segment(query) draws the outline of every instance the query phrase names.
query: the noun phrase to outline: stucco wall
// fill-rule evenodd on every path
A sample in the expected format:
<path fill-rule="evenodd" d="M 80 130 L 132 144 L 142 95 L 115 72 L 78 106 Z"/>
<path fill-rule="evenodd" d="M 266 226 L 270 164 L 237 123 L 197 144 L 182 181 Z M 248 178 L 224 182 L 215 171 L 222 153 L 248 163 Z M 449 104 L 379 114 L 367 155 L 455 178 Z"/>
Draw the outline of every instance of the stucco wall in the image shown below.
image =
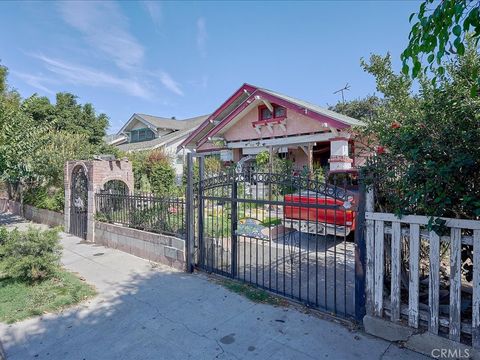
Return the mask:
<path fill-rule="evenodd" d="M 146 259 L 166 265 L 170 266 L 179 270 L 185 271 L 185 241 L 175 237 L 138 230 L 116 225 L 95 221 L 95 243 L 120 250 L 137 256 Z"/>

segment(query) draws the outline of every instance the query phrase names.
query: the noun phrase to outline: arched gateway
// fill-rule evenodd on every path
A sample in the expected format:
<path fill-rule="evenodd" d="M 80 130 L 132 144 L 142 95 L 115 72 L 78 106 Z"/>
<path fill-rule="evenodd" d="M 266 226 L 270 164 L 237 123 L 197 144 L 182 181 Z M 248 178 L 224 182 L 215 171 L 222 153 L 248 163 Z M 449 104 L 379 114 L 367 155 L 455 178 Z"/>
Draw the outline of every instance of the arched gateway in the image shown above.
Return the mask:
<path fill-rule="evenodd" d="M 94 241 L 94 227 L 95 203 L 94 199 L 95 193 L 105 189 L 105 186 L 109 190 L 114 183 L 116 188 L 126 192 L 133 191 L 134 185 L 134 180 L 132 168 L 132 164 L 126 159 L 115 159 L 111 157 L 99 157 L 94 160 L 78 160 L 66 162 L 64 169 L 65 187 L 65 231 L 88 241 Z"/>

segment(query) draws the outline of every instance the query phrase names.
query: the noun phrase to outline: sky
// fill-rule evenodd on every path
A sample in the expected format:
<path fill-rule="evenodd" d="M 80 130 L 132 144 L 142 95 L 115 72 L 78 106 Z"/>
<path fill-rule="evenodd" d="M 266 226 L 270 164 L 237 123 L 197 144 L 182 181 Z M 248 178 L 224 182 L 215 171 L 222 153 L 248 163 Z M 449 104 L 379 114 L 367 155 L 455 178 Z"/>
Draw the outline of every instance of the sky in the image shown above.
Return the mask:
<path fill-rule="evenodd" d="M 351 89 L 345 92 L 346 101 L 375 93 L 375 80 L 361 69 L 360 60 L 374 54 L 391 53 L 395 69 L 400 70 L 400 54 L 407 44 L 410 27 L 408 17 L 420 7 L 417 1 L 297 1 L 235 2 L 231 1 L 99 2 L 0 2 L 0 62 L 9 68 L 9 84 L 25 98 L 35 93 L 55 100 L 56 92 L 70 92 L 77 95 L 80 103 L 92 103 L 97 111 L 107 114 L 110 119 L 109 134 L 118 131 L 134 112 L 181 119 L 211 113 L 245 82 L 324 106 L 333 105 L 342 98 L 334 92 L 349 83 Z"/>

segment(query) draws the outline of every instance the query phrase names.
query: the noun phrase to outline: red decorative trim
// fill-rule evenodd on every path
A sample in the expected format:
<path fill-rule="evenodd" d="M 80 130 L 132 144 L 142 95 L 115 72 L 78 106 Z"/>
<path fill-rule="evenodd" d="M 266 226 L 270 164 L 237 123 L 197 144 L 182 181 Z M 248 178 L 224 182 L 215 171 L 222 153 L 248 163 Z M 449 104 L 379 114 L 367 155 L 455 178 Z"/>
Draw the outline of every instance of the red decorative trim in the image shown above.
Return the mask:
<path fill-rule="evenodd" d="M 251 93 L 256 92 L 257 88 L 251 85 L 245 83 L 236 91 L 216 110 L 201 124 L 199 125 L 197 129 L 188 136 L 177 148 L 178 149 L 186 145 L 198 135 L 198 133 L 202 131 L 205 127 L 209 125 L 211 120 L 218 116 L 223 110 L 234 102 L 238 96 L 239 96 L 246 90 Z"/>
<path fill-rule="evenodd" d="M 258 108 L 258 121 L 268 121 L 276 119 L 283 119 L 287 117 L 287 109 L 282 106 L 280 106 L 276 104 L 272 104 L 273 109 L 272 116 L 270 119 L 264 119 L 262 118 L 262 114 L 263 110 L 269 108 L 265 105 L 259 105 Z M 283 108 L 285 111 L 285 115 L 278 117 L 275 116 L 275 109 L 278 108 Z"/>
<path fill-rule="evenodd" d="M 342 140 L 343 141 L 347 141 L 351 140 L 351 139 L 344 137 L 336 137 L 329 140 L 332 141 L 338 141 Z"/>
<path fill-rule="evenodd" d="M 342 122 L 329 118 L 328 116 L 317 113 L 310 109 L 306 115 L 304 109 L 304 108 L 293 103 L 271 95 L 259 90 L 255 90 L 239 107 L 224 119 L 223 119 L 221 123 L 214 127 L 198 142 L 198 146 L 203 145 L 208 139 L 208 137 L 212 137 L 249 105 L 248 100 L 254 101 L 254 96 L 260 95 L 260 97 L 278 105 L 285 107 L 285 108 L 313 119 L 322 123 L 322 124 L 326 122 L 333 127 L 340 129 L 348 128 L 351 126 Z"/>
<path fill-rule="evenodd" d="M 336 155 L 338 156 L 331 156 L 329 160 L 327 161 L 330 163 L 336 162 L 345 163 L 353 163 L 353 159 L 347 156 L 340 156 Z"/>
<path fill-rule="evenodd" d="M 275 118 L 267 120 L 261 120 L 252 122 L 252 126 L 254 127 L 260 125 L 266 125 L 269 123 L 279 124 L 285 120 L 287 118 L 285 117 L 278 117 L 280 118 Z"/>

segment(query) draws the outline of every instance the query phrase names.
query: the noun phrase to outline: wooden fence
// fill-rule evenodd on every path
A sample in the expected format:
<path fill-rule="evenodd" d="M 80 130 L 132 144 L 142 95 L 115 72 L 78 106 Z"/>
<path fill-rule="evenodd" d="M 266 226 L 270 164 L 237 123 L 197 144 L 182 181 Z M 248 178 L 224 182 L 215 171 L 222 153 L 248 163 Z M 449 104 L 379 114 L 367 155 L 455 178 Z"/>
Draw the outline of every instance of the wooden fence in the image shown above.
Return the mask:
<path fill-rule="evenodd" d="M 479 350 L 480 343 L 480 221 L 442 218 L 445 222 L 443 236 L 427 229 L 430 217 L 424 216 L 406 216 L 399 218 L 393 214 L 367 211 L 365 215 L 367 253 L 366 258 L 366 288 L 367 314 L 402 323 L 414 328 L 425 327 L 430 332 L 437 335 L 442 334 L 455 341 L 461 341 Z M 466 261 L 462 257 L 462 252 L 470 255 Z M 470 275 L 466 275 L 465 266 L 470 270 Z"/>

